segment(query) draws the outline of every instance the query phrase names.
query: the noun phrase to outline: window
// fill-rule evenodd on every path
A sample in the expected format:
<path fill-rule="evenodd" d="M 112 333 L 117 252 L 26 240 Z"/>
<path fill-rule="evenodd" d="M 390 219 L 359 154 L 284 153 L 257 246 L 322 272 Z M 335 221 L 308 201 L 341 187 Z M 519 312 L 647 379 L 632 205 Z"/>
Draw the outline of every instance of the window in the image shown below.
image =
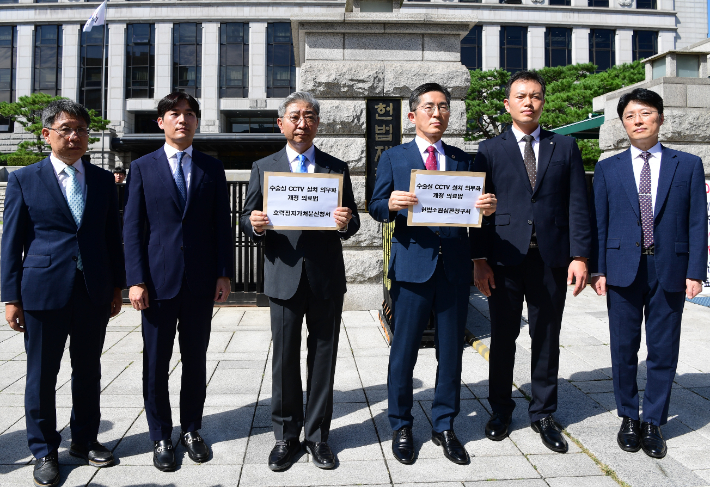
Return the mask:
<path fill-rule="evenodd" d="M 527 69 L 527 28 L 515 26 L 501 26 L 500 33 L 500 67 L 510 72 L 511 74 L 521 70 Z"/>
<path fill-rule="evenodd" d="M 228 133 L 281 133 L 277 123 L 277 112 L 272 113 L 251 114 L 247 113 L 235 113 L 234 116 L 228 116 Z"/>
<path fill-rule="evenodd" d="M 588 6 L 591 7 L 609 7 L 609 0 L 588 0 Z"/>
<path fill-rule="evenodd" d="M 6 102 L 10 103 L 15 101 L 15 91 L 16 85 L 15 78 L 16 74 L 17 52 L 17 30 L 15 26 L 0 26 L 0 102 Z M 14 127 L 10 119 L 0 117 L 0 132 L 12 132 Z"/>
<path fill-rule="evenodd" d="M 52 96 L 61 96 L 62 49 L 62 41 L 63 33 L 61 25 L 37 25 L 35 32 L 34 73 L 34 83 L 33 92 L 42 92 Z"/>
<path fill-rule="evenodd" d="M 196 98 L 201 98 L 201 72 L 202 50 L 202 28 L 201 23 L 180 23 L 173 26 L 173 86 L 174 91 L 182 91 L 190 94 Z"/>
<path fill-rule="evenodd" d="M 502 4 L 522 4 L 522 0 L 499 0 L 499 3 Z"/>
<path fill-rule="evenodd" d="M 590 61 L 597 66 L 597 72 L 602 72 L 615 65 L 615 31 L 604 29 L 591 29 L 589 36 L 590 52 Z"/>
<path fill-rule="evenodd" d="M 461 63 L 465 65 L 469 70 L 480 69 L 482 68 L 482 25 L 475 25 L 461 41 Z"/>
<path fill-rule="evenodd" d="M 105 36 L 106 46 L 102 50 L 102 42 L 104 39 L 104 33 L 105 25 L 93 27 L 90 32 L 82 32 L 81 37 L 80 72 L 80 83 L 79 102 L 88 109 L 94 109 L 97 113 L 101 114 L 102 105 L 101 98 L 101 83 L 102 79 L 101 70 L 103 64 L 105 68 L 104 79 L 105 86 L 107 86 L 108 78 L 108 62 L 102 64 L 102 55 L 108 56 L 108 36 Z M 104 90 L 104 96 L 106 96 L 106 90 Z"/>
<path fill-rule="evenodd" d="M 460 4 L 461 3 L 482 3 L 482 0 L 458 0 Z"/>
<path fill-rule="evenodd" d="M 636 0 L 636 8 L 639 9 L 657 9 L 657 4 L 656 0 Z"/>
<path fill-rule="evenodd" d="M 571 6 L 571 0 L 549 0 L 549 5 L 552 6 Z"/>
<path fill-rule="evenodd" d="M 142 134 L 165 133 L 158 125 L 157 120 L 158 117 L 157 112 L 138 112 L 134 114 L 134 133 Z"/>
<path fill-rule="evenodd" d="M 545 34 L 545 66 L 549 67 L 566 66 L 572 64 L 572 50 L 571 48 L 572 28 L 547 28 Z"/>
<path fill-rule="evenodd" d="M 633 61 L 647 58 L 653 56 L 658 53 L 658 32 L 654 31 L 634 31 L 632 36 L 633 56 Z"/>
<path fill-rule="evenodd" d="M 267 27 L 267 97 L 281 98 L 287 96 L 296 89 L 296 75 L 295 60 L 291 35 L 291 26 L 290 22 L 283 22 L 279 23 L 269 23 Z"/>
<path fill-rule="evenodd" d="M 58 3 L 58 0 L 36 0 L 35 3 Z"/>
<path fill-rule="evenodd" d="M 0 4 L 6 4 L 19 3 L 19 0 L 0 0 Z"/>
<path fill-rule="evenodd" d="M 249 65 L 249 23 L 222 23 L 220 29 L 220 97 L 229 97 L 248 98 Z"/>
<path fill-rule="evenodd" d="M 155 67 L 155 28 L 153 24 L 127 24 L 126 57 L 126 98 L 154 98 Z"/>

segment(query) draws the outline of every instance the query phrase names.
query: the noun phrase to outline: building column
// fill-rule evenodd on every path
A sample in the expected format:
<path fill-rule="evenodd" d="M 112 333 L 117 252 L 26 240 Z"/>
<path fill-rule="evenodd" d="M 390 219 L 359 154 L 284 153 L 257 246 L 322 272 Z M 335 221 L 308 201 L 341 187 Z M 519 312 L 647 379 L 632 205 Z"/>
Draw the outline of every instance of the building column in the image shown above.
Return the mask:
<path fill-rule="evenodd" d="M 155 38 L 156 42 L 155 47 L 155 74 L 154 99 L 159 100 L 172 92 L 173 50 L 173 23 L 155 23 Z"/>
<path fill-rule="evenodd" d="M 542 26 L 529 26 L 527 33 L 527 63 L 528 69 L 532 69 L 537 70 L 545 67 L 545 35 L 546 27 Z"/>
<path fill-rule="evenodd" d="M 575 64 L 586 63 L 590 62 L 589 43 L 589 39 L 590 29 L 581 27 L 573 27 L 572 36 L 572 63 Z"/>
<path fill-rule="evenodd" d="M 118 23 L 110 22 L 108 25 L 108 55 L 107 59 L 108 67 L 108 76 L 106 118 L 111 121 L 109 127 L 115 130 L 119 134 L 124 134 L 126 125 L 125 106 L 126 51 L 126 23 Z"/>
<path fill-rule="evenodd" d="M 616 65 L 627 63 L 631 63 L 633 59 L 633 29 L 617 29 L 615 36 L 615 59 Z"/>
<path fill-rule="evenodd" d="M 267 39 L 267 22 L 249 22 L 249 76 L 248 99 L 266 99 L 266 73 Z"/>
<path fill-rule="evenodd" d="M 663 11 L 670 11 L 675 10 L 675 1 L 673 0 L 658 0 L 657 2 L 657 6 L 658 10 Z"/>
<path fill-rule="evenodd" d="M 202 22 L 202 68 L 201 108 L 200 133 L 220 133 L 220 126 L 219 95 L 220 74 L 219 70 L 220 22 Z"/>
<path fill-rule="evenodd" d="M 574 7 L 587 7 L 588 5 L 588 0 L 571 0 L 571 6 Z"/>
<path fill-rule="evenodd" d="M 33 73 L 34 33 L 35 25 L 18 25 L 17 55 L 16 76 L 16 97 L 31 95 L 33 87 Z"/>
<path fill-rule="evenodd" d="M 658 53 L 666 52 L 670 50 L 675 50 L 676 46 L 675 47 L 676 37 L 676 32 L 672 31 L 660 31 L 658 35 Z M 19 47 L 18 50 L 19 53 Z"/>
<path fill-rule="evenodd" d="M 65 24 L 62 26 L 63 34 L 62 67 L 62 96 L 70 99 L 74 101 L 78 101 L 79 89 L 79 61 L 81 37 L 80 24 Z"/>
<path fill-rule="evenodd" d="M 482 70 L 488 70 L 500 68 L 500 25 L 483 25 L 482 30 Z"/>

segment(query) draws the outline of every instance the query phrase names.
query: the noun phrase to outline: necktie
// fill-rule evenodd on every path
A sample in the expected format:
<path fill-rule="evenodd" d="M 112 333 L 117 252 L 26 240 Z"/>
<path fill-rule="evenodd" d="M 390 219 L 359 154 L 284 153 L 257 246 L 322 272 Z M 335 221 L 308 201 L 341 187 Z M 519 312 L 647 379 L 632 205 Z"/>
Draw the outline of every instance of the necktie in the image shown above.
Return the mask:
<path fill-rule="evenodd" d="M 296 168 L 296 172 L 301 173 L 307 173 L 307 159 L 305 155 L 301 154 L 300 153 L 297 157 L 299 164 Z"/>
<path fill-rule="evenodd" d="M 534 188 L 536 183 L 536 175 L 537 171 L 535 154 L 532 147 L 532 143 L 535 138 L 531 135 L 526 135 L 522 137 L 526 144 L 524 150 L 524 161 L 525 165 L 528 175 L 530 183 L 532 188 Z"/>
<path fill-rule="evenodd" d="M 84 203 L 82 191 L 76 176 L 76 169 L 72 166 L 67 166 L 64 172 L 68 175 L 69 183 L 66 189 L 67 202 L 77 227 L 80 225 L 84 209 Z M 83 265 L 80 253 L 77 254 L 77 267 L 79 270 L 83 270 Z"/>
<path fill-rule="evenodd" d="M 177 163 L 177 167 L 175 172 L 173 176 L 180 196 L 180 208 L 183 212 L 186 204 L 187 193 L 186 184 L 184 173 L 181 162 L 185 154 L 182 150 L 176 153 Z"/>
<path fill-rule="evenodd" d="M 436 150 L 434 146 L 429 146 L 426 150 L 429 154 L 426 161 L 425 166 L 427 170 L 437 170 L 437 162 L 436 158 L 435 153 Z"/>
<path fill-rule="evenodd" d="M 649 248 L 654 244 L 653 227 L 653 210 L 651 188 L 651 177 L 649 160 L 652 155 L 648 152 L 642 152 L 641 157 L 645 161 L 640 175 L 639 190 L 639 197 L 642 225 L 642 240 L 643 248 Z"/>

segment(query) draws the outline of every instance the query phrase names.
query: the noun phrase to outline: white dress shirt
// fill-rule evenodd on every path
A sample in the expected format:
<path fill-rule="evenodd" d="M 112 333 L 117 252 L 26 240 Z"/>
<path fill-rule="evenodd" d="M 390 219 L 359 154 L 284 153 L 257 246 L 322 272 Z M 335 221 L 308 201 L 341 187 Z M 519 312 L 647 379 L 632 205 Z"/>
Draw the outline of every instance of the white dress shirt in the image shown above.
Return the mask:
<path fill-rule="evenodd" d="M 185 154 L 182 158 L 181 164 L 185 178 L 186 190 L 189 190 L 191 179 L 192 156 L 193 148 L 191 144 L 189 147 L 184 150 Z M 166 142 L 164 145 L 164 149 L 170 166 L 171 174 L 175 175 L 177 168 L 177 154 L 180 150 L 170 145 Z"/>
<path fill-rule="evenodd" d="M 651 180 L 652 207 L 655 215 L 655 204 L 661 163 L 662 149 L 660 142 L 659 142 L 648 150 L 651 155 L 648 162 L 650 166 Z M 641 154 L 643 151 L 632 145 L 630 147 L 634 176 L 637 190 L 637 194 L 639 192 L 640 178 L 644 162 Z"/>
<path fill-rule="evenodd" d="M 53 154 L 50 154 L 50 158 L 54 171 L 56 177 L 65 200 L 67 200 L 67 191 L 70 175 L 64 170 L 69 166 L 60 160 Z M 86 193 L 85 170 L 83 163 L 80 157 L 73 165 L 76 171 L 75 176 L 80 186 L 84 201 L 86 201 Z"/>
<path fill-rule="evenodd" d="M 437 162 L 437 166 L 439 171 L 446 171 L 446 160 L 443 147 L 442 141 L 440 140 L 433 144 L 430 144 L 429 142 L 418 136 L 415 136 L 415 143 L 417 144 L 420 154 L 425 165 L 429 154 L 427 148 L 433 145 L 436 150 L 434 152 Z"/>
<path fill-rule="evenodd" d="M 287 144 L 286 147 L 286 151 L 291 171 L 295 173 L 300 172 L 300 161 L 298 161 L 298 157 L 299 153 L 297 152 Z M 315 145 L 310 145 L 312 146 L 303 153 L 306 158 L 306 168 L 308 173 L 314 173 L 315 165 Z"/>
<path fill-rule="evenodd" d="M 535 138 L 532 142 L 532 148 L 535 155 L 536 167 L 538 167 L 539 153 L 540 137 L 541 129 L 539 125 L 531 134 Z M 522 139 L 526 134 L 518 130 L 513 126 L 511 126 L 511 129 L 514 134 L 524 161 L 525 154 L 524 154 L 526 142 Z"/>

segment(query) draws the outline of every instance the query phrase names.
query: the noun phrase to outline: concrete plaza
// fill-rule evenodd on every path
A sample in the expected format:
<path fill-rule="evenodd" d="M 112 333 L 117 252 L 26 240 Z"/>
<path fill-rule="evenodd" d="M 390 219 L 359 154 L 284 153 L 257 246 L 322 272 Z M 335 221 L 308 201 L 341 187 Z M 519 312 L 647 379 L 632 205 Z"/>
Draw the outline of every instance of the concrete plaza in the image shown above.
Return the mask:
<path fill-rule="evenodd" d="M 152 466 L 152 453 L 142 401 L 142 343 L 139 314 L 126 306 L 109 324 L 103 357 L 101 442 L 113 450 L 118 465 L 100 470 L 85 465 L 68 455 L 71 399 L 69 358 L 66 352 L 57 383 L 58 424 L 64 439 L 59 454 L 63 486 L 276 486 L 425 485 L 507 487 L 664 486 L 710 486 L 710 309 L 687 302 L 684 316 L 680 361 L 670 408 L 671 418 L 663 430 L 670 451 L 664 460 L 652 460 L 643 453 L 622 453 L 614 439 L 620 422 L 615 414 L 605 302 L 588 288 L 577 298 L 568 297 L 561 337 L 560 408 L 555 416 L 569 436 L 570 450 L 565 456 L 548 451 L 528 425 L 525 396 L 530 392 L 529 338 L 524 321 L 518 343 L 514 393 L 518 403 L 510 437 L 496 444 L 486 439 L 483 432 L 490 411 L 486 400 L 488 369 L 485 346 L 464 349 L 461 413 L 456 422 L 456 432 L 472 456 L 471 465 L 457 466 L 445 459 L 440 449 L 428 441 L 436 362 L 434 349 L 422 349 L 415 373 L 415 443 L 418 454 L 414 466 L 403 466 L 393 459 L 390 448 L 391 434 L 386 415 L 386 378 L 389 348 L 381 332 L 376 312 L 344 312 L 336 376 L 334 418 L 329 442 L 339 459 L 335 471 L 318 470 L 305 453 L 287 472 L 275 473 L 267 469 L 267 457 L 274 441 L 270 423 L 271 349 L 268 308 L 216 308 L 208 357 L 208 390 L 202 434 L 213 449 L 213 459 L 199 466 L 190 461 L 182 447 L 177 447 L 178 469 L 172 473 L 161 473 Z M 22 335 L 4 327 L 0 332 L 0 486 L 31 485 L 33 460 L 27 447 L 23 403 L 26 366 Z M 486 299 L 472 289 L 468 329 L 487 345 L 490 329 Z M 170 383 L 174 422 L 179 423 L 180 354 L 176 344 Z M 642 390 L 645 382 L 644 354 L 641 350 L 639 382 Z M 305 364 L 305 335 L 302 358 Z"/>

